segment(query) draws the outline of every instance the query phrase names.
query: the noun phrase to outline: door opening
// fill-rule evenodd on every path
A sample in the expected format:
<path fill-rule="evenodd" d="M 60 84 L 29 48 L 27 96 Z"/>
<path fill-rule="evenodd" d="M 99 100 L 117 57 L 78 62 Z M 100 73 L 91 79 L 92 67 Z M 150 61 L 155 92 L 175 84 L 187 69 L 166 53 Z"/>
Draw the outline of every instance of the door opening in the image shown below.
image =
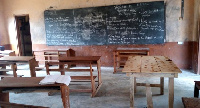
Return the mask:
<path fill-rule="evenodd" d="M 29 19 L 29 15 L 23 15 L 19 16 L 15 16 L 16 24 L 17 32 L 18 42 L 19 56 L 32 56 L 32 43 L 31 39 L 30 26 Z"/>

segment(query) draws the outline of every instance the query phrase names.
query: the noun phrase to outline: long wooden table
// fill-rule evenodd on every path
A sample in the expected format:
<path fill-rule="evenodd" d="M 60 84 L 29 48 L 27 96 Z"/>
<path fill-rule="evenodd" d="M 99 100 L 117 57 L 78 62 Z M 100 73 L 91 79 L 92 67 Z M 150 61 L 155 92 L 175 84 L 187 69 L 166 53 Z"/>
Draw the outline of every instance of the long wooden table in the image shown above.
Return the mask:
<path fill-rule="evenodd" d="M 30 73 L 31 77 L 36 77 L 35 67 L 38 66 L 38 63 L 36 62 L 35 57 L 31 56 L 3 56 L 5 57 L 1 57 L 0 60 L 1 63 L 28 63 L 29 65 Z"/>
<path fill-rule="evenodd" d="M 130 82 L 131 86 L 130 91 L 130 107 L 133 108 L 134 106 L 134 92 L 136 85 L 135 78 L 140 77 L 148 77 L 146 78 L 153 77 L 160 77 L 160 78 L 164 77 L 168 77 L 169 79 L 168 87 L 169 87 L 169 94 L 168 104 L 169 104 L 168 108 L 173 108 L 174 98 L 174 78 L 176 78 L 178 77 L 178 73 L 181 73 L 181 70 L 174 64 L 172 60 L 171 61 L 168 57 L 160 56 L 129 56 L 128 60 L 126 62 L 123 70 L 121 71 L 124 72 L 128 75 L 126 76 L 130 76 Z M 145 84 L 146 88 L 147 99 L 147 103 L 149 108 L 153 107 L 152 97 L 151 95 L 151 91 L 150 87 L 152 87 L 156 85 L 146 83 L 148 84 Z M 163 87 L 164 87 L 164 80 L 162 80 L 160 85 L 158 86 Z"/>
<path fill-rule="evenodd" d="M 55 87 L 59 87 L 56 89 L 60 88 L 62 101 L 63 102 L 63 106 L 64 108 L 68 108 L 70 107 L 69 100 L 69 89 L 67 85 L 63 84 L 56 84 L 40 85 L 39 82 L 45 77 L 14 77 L 12 78 L 3 78 L 0 82 L 0 101 L 10 102 L 9 101 L 9 92 L 6 90 L 10 90 L 9 91 L 13 89 L 15 90 L 20 89 L 25 89 L 30 88 L 39 89 L 40 91 L 43 90 L 55 89 Z"/>
<path fill-rule="evenodd" d="M 68 57 L 64 56 L 66 57 L 59 57 L 59 62 L 50 62 L 46 63 L 46 66 L 47 74 L 51 74 L 48 72 L 53 71 L 57 71 L 61 72 L 61 75 L 65 75 L 65 72 L 73 71 L 80 72 L 88 72 L 86 71 L 90 72 L 90 76 L 71 76 L 72 82 L 75 80 L 79 82 L 86 82 L 84 81 L 89 80 L 91 83 L 91 88 L 89 89 L 83 89 L 75 90 L 70 89 L 70 91 L 85 92 L 91 92 L 91 97 L 94 97 L 100 88 L 102 84 L 101 75 L 101 68 L 100 57 L 102 56 L 82 56 Z M 89 66 L 89 69 L 77 69 L 65 68 L 66 63 L 68 65 L 74 65 L 74 64 L 78 65 Z M 93 76 L 93 72 L 92 65 L 96 65 L 97 67 L 97 71 L 98 71 L 97 75 L 98 76 Z M 59 69 L 49 69 L 49 65 L 55 65 L 53 64 L 57 64 L 59 65 Z M 97 77 L 97 85 L 95 85 L 95 78 Z"/>

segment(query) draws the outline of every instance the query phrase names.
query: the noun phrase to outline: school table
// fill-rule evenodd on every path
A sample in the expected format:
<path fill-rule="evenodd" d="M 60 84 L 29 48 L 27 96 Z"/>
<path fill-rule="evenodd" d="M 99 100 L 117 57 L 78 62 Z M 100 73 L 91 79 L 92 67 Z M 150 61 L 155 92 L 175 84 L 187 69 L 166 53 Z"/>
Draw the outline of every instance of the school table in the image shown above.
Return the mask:
<path fill-rule="evenodd" d="M 41 91 L 47 91 L 51 90 L 60 89 L 61 93 L 62 103 L 63 101 L 63 106 L 64 108 L 68 108 L 70 107 L 69 100 L 69 89 L 67 85 L 63 84 L 54 84 L 40 85 L 39 82 L 45 77 L 11 77 L 13 78 L 5 77 L 7 78 L 3 78 L 0 82 L 0 101 L 9 102 L 9 92 L 16 91 L 16 90 L 20 90 L 24 91 L 25 90 Z"/>
<path fill-rule="evenodd" d="M 114 72 L 112 73 L 117 73 L 117 71 L 120 71 L 121 73 L 122 69 L 121 67 L 124 67 L 124 65 L 129 55 L 130 56 L 145 55 L 149 55 L 149 53 L 150 49 L 148 48 L 117 48 L 117 49 L 113 51 L 113 55 L 114 63 L 113 68 L 114 66 Z"/>
<path fill-rule="evenodd" d="M 38 64 L 35 59 L 35 57 L 31 56 L 3 56 L 5 57 L 1 57 L 0 60 L 1 63 L 28 63 L 29 65 L 30 73 L 31 77 L 36 77 L 35 68 L 37 65 L 38 67 Z"/>
<path fill-rule="evenodd" d="M 123 72 L 125 72 L 127 76 L 130 76 L 130 85 L 131 83 L 130 92 L 130 107 L 134 108 L 134 98 L 135 88 L 137 84 L 135 78 L 142 77 L 148 77 L 146 78 L 153 77 L 157 77 L 161 78 L 165 77 L 169 78 L 168 89 L 169 89 L 168 108 L 173 108 L 174 98 L 174 78 L 176 78 L 178 77 L 178 73 L 181 73 L 181 70 L 174 64 L 172 60 L 171 61 L 168 57 L 162 56 L 129 56 L 122 71 Z M 160 85 L 145 83 L 147 84 L 142 84 L 147 87 L 146 88 L 147 103 L 148 107 L 153 107 L 152 95 L 151 94 L 151 88 L 149 87 L 160 87 L 164 88 L 164 80 L 161 80 Z"/>
<path fill-rule="evenodd" d="M 94 97 L 100 88 L 102 84 L 101 75 L 101 68 L 100 57 L 102 56 L 77 56 L 73 57 L 59 57 L 59 70 L 63 76 L 65 73 L 65 71 L 78 71 L 82 72 L 84 71 L 88 71 L 90 72 L 90 76 L 86 77 L 87 76 L 79 76 L 77 77 L 71 76 L 72 80 L 74 79 L 81 80 L 81 79 L 86 80 L 90 80 L 91 82 L 91 89 L 87 90 L 80 90 L 80 92 L 91 92 L 91 97 Z M 89 65 L 90 69 L 64 69 L 64 64 L 72 65 L 76 64 L 77 66 L 77 64 L 82 65 Z M 92 65 L 96 65 L 97 67 L 97 75 L 98 76 L 93 76 L 93 72 Z M 97 77 L 97 83 L 98 83 L 96 87 L 95 84 L 95 78 Z M 47 69 L 47 73 L 49 70 L 49 69 Z M 46 67 L 48 68 L 48 66 Z"/>

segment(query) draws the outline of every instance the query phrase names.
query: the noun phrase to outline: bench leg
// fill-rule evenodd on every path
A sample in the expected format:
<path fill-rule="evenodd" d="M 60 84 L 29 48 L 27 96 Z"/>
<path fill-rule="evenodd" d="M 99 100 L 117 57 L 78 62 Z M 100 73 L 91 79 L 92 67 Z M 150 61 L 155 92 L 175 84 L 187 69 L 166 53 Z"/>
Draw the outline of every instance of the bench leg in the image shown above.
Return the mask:
<path fill-rule="evenodd" d="M 134 78 L 135 80 L 134 76 L 131 75 L 130 78 L 130 108 L 134 108 L 134 95 L 135 85 L 135 81 Z"/>
<path fill-rule="evenodd" d="M 198 99 L 199 95 L 199 88 L 198 90 L 197 86 L 195 82 L 194 91 L 194 97 L 197 97 Z"/>
<path fill-rule="evenodd" d="M 147 105 L 148 107 L 146 108 L 153 108 L 153 104 L 152 95 L 151 88 L 149 83 L 147 83 L 146 86 L 146 93 L 147 101 Z"/>
<path fill-rule="evenodd" d="M 96 94 L 95 81 L 93 78 L 93 74 L 92 71 L 93 73 L 92 68 L 92 64 L 90 62 L 90 70 L 91 84 L 92 93 L 91 97 L 94 97 Z"/>

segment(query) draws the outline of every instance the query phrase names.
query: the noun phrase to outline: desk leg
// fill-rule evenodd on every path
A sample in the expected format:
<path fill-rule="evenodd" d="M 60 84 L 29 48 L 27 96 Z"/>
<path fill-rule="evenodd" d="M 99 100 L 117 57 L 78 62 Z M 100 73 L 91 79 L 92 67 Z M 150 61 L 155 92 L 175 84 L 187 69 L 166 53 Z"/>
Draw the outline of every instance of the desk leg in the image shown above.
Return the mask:
<path fill-rule="evenodd" d="M 96 94 L 95 81 L 93 78 L 92 64 L 90 62 L 90 70 L 91 84 L 92 93 L 91 97 L 94 97 Z"/>
<path fill-rule="evenodd" d="M 116 73 L 116 52 L 113 52 L 113 57 L 114 67 L 113 65 L 114 69 L 114 72 L 112 73 Z"/>
<path fill-rule="evenodd" d="M 66 108 L 70 108 L 69 95 L 69 87 L 66 85 L 62 85 L 61 87 L 60 85 L 61 91 L 61 96 L 63 104 L 63 107 Z"/>
<path fill-rule="evenodd" d="M 135 88 L 134 90 L 135 86 L 135 82 L 134 78 L 135 80 L 134 76 L 131 75 L 130 78 L 130 86 L 131 84 L 130 89 L 130 108 L 134 108 L 134 92 Z"/>
<path fill-rule="evenodd" d="M 173 108 L 174 100 L 174 78 L 169 78 L 169 81 L 168 85 L 169 89 L 169 93 L 168 104 L 169 104 L 168 108 Z"/>
<path fill-rule="evenodd" d="M 99 59 L 97 62 L 98 77 L 98 84 L 99 86 L 102 82 L 101 77 L 101 64 Z"/>
<path fill-rule="evenodd" d="M 136 93 L 137 84 L 136 79 L 136 77 L 134 77 L 134 93 Z"/>
<path fill-rule="evenodd" d="M 160 94 L 163 95 L 164 93 L 164 77 L 160 77 Z"/>
<path fill-rule="evenodd" d="M 36 63 L 35 59 L 31 59 L 29 62 L 29 65 L 31 77 L 36 77 L 35 69 Z"/>

